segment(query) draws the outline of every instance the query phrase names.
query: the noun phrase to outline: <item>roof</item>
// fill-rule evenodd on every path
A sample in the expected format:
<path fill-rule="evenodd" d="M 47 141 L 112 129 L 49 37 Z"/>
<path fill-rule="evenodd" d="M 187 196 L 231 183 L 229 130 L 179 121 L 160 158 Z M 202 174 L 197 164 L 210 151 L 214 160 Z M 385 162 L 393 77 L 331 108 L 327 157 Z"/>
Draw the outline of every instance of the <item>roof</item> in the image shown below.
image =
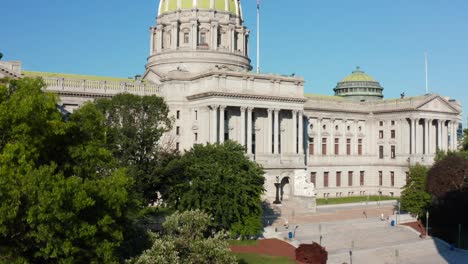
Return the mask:
<path fill-rule="evenodd" d="M 86 79 L 84 80 L 106 81 L 125 82 L 129 82 L 136 81 L 132 78 L 110 77 L 101 76 L 85 75 L 74 74 L 58 73 L 47 72 L 29 71 L 24 71 L 22 72 L 25 77 L 45 77 L 58 78 L 77 79 L 81 80 Z"/>
<path fill-rule="evenodd" d="M 351 72 L 353 73 L 349 75 L 340 81 L 341 82 L 363 82 L 361 81 L 368 82 L 377 82 L 374 78 L 367 74 L 363 71 L 361 71 L 359 66 L 357 66 L 355 71 Z"/>
<path fill-rule="evenodd" d="M 196 0 L 198 1 L 190 0 L 160 0 L 160 3 L 158 12 L 158 16 L 168 12 L 179 10 L 204 9 L 221 11 L 228 12 L 241 17 L 241 11 L 240 0 Z M 211 5 L 213 2 L 213 6 Z"/>

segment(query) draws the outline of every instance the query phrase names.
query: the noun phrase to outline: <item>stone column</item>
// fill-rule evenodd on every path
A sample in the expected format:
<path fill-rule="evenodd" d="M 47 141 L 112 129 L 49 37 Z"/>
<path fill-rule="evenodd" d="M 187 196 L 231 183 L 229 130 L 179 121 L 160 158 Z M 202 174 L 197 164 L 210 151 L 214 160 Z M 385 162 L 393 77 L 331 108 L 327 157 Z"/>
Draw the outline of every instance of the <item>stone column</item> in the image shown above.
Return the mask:
<path fill-rule="evenodd" d="M 272 118 L 272 113 L 273 109 L 267 109 L 268 116 L 267 123 L 266 136 L 267 134 L 267 152 L 268 154 L 272 154 L 273 150 L 272 149 L 272 125 L 273 127 Z"/>
<path fill-rule="evenodd" d="M 218 27 L 217 23 L 212 23 L 211 28 L 211 49 L 214 50 L 218 50 L 218 44 L 217 46 L 218 40 Z"/>
<path fill-rule="evenodd" d="M 303 133 L 303 119 L 304 111 L 302 110 L 301 109 L 298 113 L 298 120 L 299 124 L 298 129 L 298 154 L 303 155 L 304 153 Z"/>
<path fill-rule="evenodd" d="M 437 120 L 437 140 L 438 138 L 437 148 L 440 150 L 442 150 L 442 120 Z"/>
<path fill-rule="evenodd" d="M 224 118 L 226 106 L 223 105 L 219 107 L 219 141 L 220 143 L 224 143 L 225 127 L 225 120 Z"/>
<path fill-rule="evenodd" d="M 219 106 L 217 105 L 211 105 L 210 108 L 210 116 L 211 120 L 210 125 L 210 143 L 214 144 L 215 143 L 217 142 L 217 110 Z"/>
<path fill-rule="evenodd" d="M 452 150 L 455 151 L 457 150 L 457 134 L 458 124 L 456 120 L 453 120 L 452 123 Z"/>
<path fill-rule="evenodd" d="M 240 140 L 240 144 L 245 147 L 246 147 L 245 136 L 246 131 L 245 129 L 245 125 L 246 121 L 245 116 L 246 107 L 240 107 Z"/>
<path fill-rule="evenodd" d="M 298 134 L 297 124 L 298 118 L 298 111 L 296 110 L 292 110 L 292 134 L 291 138 L 292 142 L 291 153 L 296 154 L 297 154 L 297 150 Z"/>
<path fill-rule="evenodd" d="M 417 119 L 411 118 L 411 149 L 410 153 L 412 154 L 416 154 L 416 145 L 415 141 L 416 137 L 416 128 L 415 124 Z"/>
<path fill-rule="evenodd" d="M 195 50 L 197 49 L 198 41 L 198 25 L 197 21 L 192 21 L 191 25 L 192 27 L 191 34 L 192 36 L 191 40 L 192 44 L 192 49 Z"/>
<path fill-rule="evenodd" d="M 176 50 L 177 49 L 178 41 L 178 24 L 177 22 L 173 22 L 172 24 L 172 28 L 171 33 L 172 34 L 171 41 L 171 48 L 172 50 Z"/>
<path fill-rule="evenodd" d="M 280 110 L 278 109 L 274 109 L 274 154 L 279 154 L 279 122 L 279 114 Z"/>
<path fill-rule="evenodd" d="M 150 27 L 150 54 L 151 56 L 154 55 L 154 41 L 155 33 L 155 29 L 154 27 Z"/>
<path fill-rule="evenodd" d="M 156 48 L 156 52 L 160 52 L 162 51 L 163 43 L 163 28 L 160 24 L 156 29 L 156 43 L 157 41 Z"/>
<path fill-rule="evenodd" d="M 441 130 L 441 134 L 442 138 L 441 143 L 441 148 L 444 152 L 445 151 L 447 150 L 446 146 L 447 148 L 447 130 L 445 126 L 446 121 L 444 120 L 442 120 L 441 127 L 442 127 Z"/>
<path fill-rule="evenodd" d="M 431 120 L 426 118 L 425 121 L 425 154 L 427 155 L 431 154 L 430 147 L 430 140 L 431 136 L 430 129 Z"/>
<path fill-rule="evenodd" d="M 321 134 L 322 128 L 322 118 L 318 117 L 317 120 L 317 134 L 315 138 L 314 139 L 314 149 L 315 147 L 314 154 L 317 155 L 322 155 L 322 150 L 321 146 L 322 142 L 322 138 Z"/>
<path fill-rule="evenodd" d="M 247 154 L 252 154 L 252 130 L 253 132 L 252 123 L 252 113 L 253 109 L 252 107 L 248 107 L 247 110 Z"/>

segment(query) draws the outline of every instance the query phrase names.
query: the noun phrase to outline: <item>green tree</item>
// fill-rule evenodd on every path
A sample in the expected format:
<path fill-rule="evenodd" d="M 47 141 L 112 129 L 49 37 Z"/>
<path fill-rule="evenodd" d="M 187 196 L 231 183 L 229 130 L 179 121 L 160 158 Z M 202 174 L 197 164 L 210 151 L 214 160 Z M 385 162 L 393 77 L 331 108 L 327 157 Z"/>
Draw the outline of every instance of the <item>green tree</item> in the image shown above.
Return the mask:
<path fill-rule="evenodd" d="M 227 141 L 223 144 L 196 145 L 179 159 L 173 161 L 168 165 L 164 175 L 170 186 L 165 194 L 166 200 L 178 210 L 202 209 L 212 215 L 220 228 L 229 230 L 235 235 L 249 236 L 259 234 L 261 227 L 261 196 L 264 190 L 264 171 L 258 164 L 249 160 L 244 153 L 244 148 L 240 145 L 231 141 Z"/>
<path fill-rule="evenodd" d="M 3 53 L 0 52 L 0 61 L 3 57 Z"/>
<path fill-rule="evenodd" d="M 438 199 L 444 199 L 447 194 L 452 192 L 463 191 L 466 186 L 466 180 L 468 177 L 468 153 L 464 152 L 450 152 L 442 159 L 434 164 L 428 173 L 427 186 L 427 191 Z"/>
<path fill-rule="evenodd" d="M 110 150 L 118 161 L 120 166 L 126 167 L 136 182 L 136 192 L 142 194 L 145 204 L 154 202 L 156 195 L 156 191 L 163 189 L 163 183 L 160 176 L 160 168 L 165 166 L 168 162 L 178 155 L 173 152 L 167 152 L 163 142 L 161 142 L 162 136 L 172 128 L 172 120 L 169 116 L 169 109 L 162 97 L 152 96 L 140 96 L 128 94 L 121 94 L 109 99 L 103 99 L 97 100 L 96 105 L 99 110 L 104 114 L 107 128 L 108 126 L 106 148 Z"/>
<path fill-rule="evenodd" d="M 404 188 L 401 195 L 401 208 L 409 212 L 414 215 L 418 215 L 421 216 L 427 209 L 431 202 L 431 198 L 430 194 L 426 192 L 426 182 L 427 178 L 428 168 L 422 165 L 418 164 L 409 168 L 409 175 L 407 183 L 403 188 Z"/>
<path fill-rule="evenodd" d="M 462 144 L 462 148 L 464 151 L 468 151 L 468 129 L 464 129 L 463 131 Z"/>
<path fill-rule="evenodd" d="M 213 230 L 211 230 L 212 223 L 211 216 L 196 209 L 195 211 L 177 212 L 167 218 L 163 225 L 166 235 L 162 236 L 155 236 L 153 246 L 147 250 L 133 262 L 137 264 L 151 264 L 155 263 L 162 264 L 224 264 L 237 263 L 235 256 L 230 252 L 228 243 L 225 239 L 226 236 L 222 233 L 217 233 L 212 236 Z"/>
<path fill-rule="evenodd" d="M 24 78 L 20 80 L 3 80 L 0 85 L 0 201 L 0 263 L 117 263 L 121 254 L 119 250 L 125 238 L 125 224 L 129 222 L 129 216 L 136 207 L 132 197 L 133 179 L 127 175 L 125 170 L 116 167 L 111 152 L 105 149 L 106 130 L 104 126 L 104 116 L 91 106 L 86 106 L 70 116 L 70 121 L 65 122 L 56 106 L 57 97 L 53 94 L 41 92 L 45 84 L 39 79 Z"/>

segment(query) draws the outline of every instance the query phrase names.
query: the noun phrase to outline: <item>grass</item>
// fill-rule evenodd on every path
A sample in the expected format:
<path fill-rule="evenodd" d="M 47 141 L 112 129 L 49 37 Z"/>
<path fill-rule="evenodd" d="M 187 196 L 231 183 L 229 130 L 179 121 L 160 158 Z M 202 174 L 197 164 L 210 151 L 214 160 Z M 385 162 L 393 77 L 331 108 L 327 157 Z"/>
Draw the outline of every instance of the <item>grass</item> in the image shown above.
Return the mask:
<path fill-rule="evenodd" d="M 237 258 L 240 264 L 296 264 L 296 262 L 286 257 L 280 257 L 264 255 L 260 254 L 248 253 L 234 253 L 234 254 Z"/>
<path fill-rule="evenodd" d="M 397 200 L 398 198 L 399 197 L 380 196 L 380 199 L 379 196 L 350 196 L 352 197 L 348 197 L 330 198 L 328 199 L 320 198 L 316 200 L 318 206 L 319 205 L 330 205 L 337 204 L 356 203 L 370 201 L 379 201 L 392 200 Z"/>
<path fill-rule="evenodd" d="M 229 245 L 234 246 L 256 246 L 258 244 L 258 240 L 229 240 Z"/>

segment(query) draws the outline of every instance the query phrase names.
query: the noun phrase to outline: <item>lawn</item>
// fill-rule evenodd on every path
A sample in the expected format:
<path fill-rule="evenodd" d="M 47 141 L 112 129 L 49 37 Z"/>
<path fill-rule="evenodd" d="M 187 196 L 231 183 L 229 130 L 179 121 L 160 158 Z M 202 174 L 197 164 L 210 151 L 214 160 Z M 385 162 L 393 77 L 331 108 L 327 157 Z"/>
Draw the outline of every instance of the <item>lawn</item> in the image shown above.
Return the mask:
<path fill-rule="evenodd" d="M 295 264 L 298 263 L 286 257 L 280 257 L 264 255 L 251 253 L 234 253 L 234 254 L 237 258 L 240 264 Z"/>
<path fill-rule="evenodd" d="M 316 200 L 317 205 L 326 205 L 339 204 L 352 203 L 356 203 L 368 201 L 370 202 L 373 201 L 379 201 L 390 200 L 397 200 L 398 198 L 399 197 L 379 196 L 353 196 L 351 197 L 327 198 L 329 199 L 320 198 Z"/>

